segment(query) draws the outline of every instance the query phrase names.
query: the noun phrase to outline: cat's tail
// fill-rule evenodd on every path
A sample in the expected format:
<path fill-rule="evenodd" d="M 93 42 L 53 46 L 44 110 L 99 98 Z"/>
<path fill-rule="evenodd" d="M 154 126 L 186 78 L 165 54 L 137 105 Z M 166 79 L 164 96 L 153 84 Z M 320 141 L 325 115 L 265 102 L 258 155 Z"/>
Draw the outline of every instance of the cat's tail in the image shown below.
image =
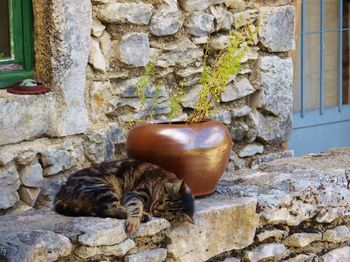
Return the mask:
<path fill-rule="evenodd" d="M 80 209 L 81 208 L 76 208 L 69 205 L 65 203 L 61 200 L 55 200 L 54 205 L 54 209 L 57 213 L 68 216 L 76 216 L 83 215 Z"/>

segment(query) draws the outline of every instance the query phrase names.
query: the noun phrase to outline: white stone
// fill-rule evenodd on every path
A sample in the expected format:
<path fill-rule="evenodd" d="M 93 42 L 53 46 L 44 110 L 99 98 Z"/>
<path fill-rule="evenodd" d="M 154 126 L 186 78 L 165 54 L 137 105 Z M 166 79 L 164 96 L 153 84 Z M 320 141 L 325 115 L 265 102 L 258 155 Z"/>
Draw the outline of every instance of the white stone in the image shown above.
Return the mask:
<path fill-rule="evenodd" d="M 284 52 L 292 50 L 295 48 L 294 39 L 294 29 L 295 9 L 293 5 L 284 5 L 286 6 L 274 7 L 261 7 L 259 15 L 258 33 L 260 42 L 271 52 Z"/>
<path fill-rule="evenodd" d="M 19 175 L 17 170 L 15 166 L 13 165 L 9 165 L 11 166 L 4 167 L 0 167 L 0 186 L 7 186 L 11 185 L 15 183 L 19 180 Z"/>
<path fill-rule="evenodd" d="M 14 206 L 19 199 L 19 194 L 18 196 L 17 189 L 18 189 L 20 185 L 19 181 L 16 186 L 16 187 L 11 186 L 7 187 L 0 187 L 0 210 L 2 209 L 6 209 L 11 207 Z"/>
<path fill-rule="evenodd" d="M 274 229 L 276 230 L 264 230 L 264 231 L 260 233 L 256 236 L 259 241 L 263 241 L 269 238 L 273 238 L 279 240 L 286 234 L 286 231 L 280 230 Z"/>
<path fill-rule="evenodd" d="M 124 63 L 134 66 L 146 66 L 150 59 L 151 52 L 150 51 L 150 46 L 149 42 L 148 35 L 144 33 L 132 32 L 122 36 L 122 39 L 119 45 L 119 59 Z"/>
<path fill-rule="evenodd" d="M 223 92 L 221 96 L 221 100 L 224 102 L 228 102 L 236 100 L 249 95 L 255 92 L 255 89 L 251 84 L 247 78 L 243 78 L 238 80 L 233 83 L 229 83 L 228 86 Z"/>
<path fill-rule="evenodd" d="M 259 57 L 259 52 L 258 54 L 259 48 L 260 47 L 253 46 L 255 47 L 248 46 L 243 56 L 240 61 L 241 63 L 245 63 L 249 61 L 250 60 L 257 60 Z"/>
<path fill-rule="evenodd" d="M 125 220 L 121 220 L 109 218 L 85 217 L 81 217 L 74 219 L 74 227 L 79 230 L 83 232 L 78 238 L 78 242 L 82 245 L 87 246 L 93 246 L 91 247 L 106 245 L 110 246 L 121 243 L 123 241 L 127 238 L 124 228 L 125 228 L 124 221 Z"/>
<path fill-rule="evenodd" d="M 207 36 L 201 36 L 199 37 L 192 37 L 191 39 L 193 43 L 197 45 L 204 44 L 208 43 L 209 37 Z"/>
<path fill-rule="evenodd" d="M 249 260 L 248 261 L 252 262 L 256 262 L 262 260 L 262 259 L 273 258 L 281 256 L 285 252 L 286 248 L 283 244 L 278 244 L 272 243 L 270 244 L 266 244 L 259 246 L 258 247 L 251 251 L 244 251 L 244 257 Z"/>
<path fill-rule="evenodd" d="M 248 4 L 249 3 L 245 0 L 225 0 L 224 2 L 227 8 L 237 9 L 239 10 L 243 10 L 247 8 Z"/>
<path fill-rule="evenodd" d="M 94 246 L 78 246 L 74 251 L 75 254 L 82 258 L 88 258 L 93 257 L 98 255 L 109 256 L 115 256 L 117 257 L 124 256 L 130 249 L 135 247 L 135 243 L 134 241 L 130 239 L 126 239 L 125 241 L 116 245 Z"/>
<path fill-rule="evenodd" d="M 152 251 L 147 251 L 143 252 L 128 256 L 125 258 L 125 262 L 164 262 L 167 256 L 167 250 L 163 248 L 159 248 L 161 249 L 150 250 Z"/>
<path fill-rule="evenodd" d="M 231 124 L 232 120 L 232 115 L 230 111 L 223 109 L 219 109 L 213 114 L 212 118 L 223 123 L 228 125 Z"/>
<path fill-rule="evenodd" d="M 195 12 L 187 19 L 185 25 L 188 29 L 189 33 L 195 36 L 205 36 L 209 34 L 214 31 L 214 16 L 203 12 Z"/>
<path fill-rule="evenodd" d="M 25 186 L 32 187 L 39 187 L 42 185 L 43 181 L 43 170 L 41 166 L 38 162 L 34 163 L 34 164 L 26 166 L 20 170 L 19 174 L 22 182 Z"/>
<path fill-rule="evenodd" d="M 349 262 L 350 254 L 350 247 L 348 246 L 340 248 L 336 249 L 335 249 L 327 253 L 320 258 L 320 261 L 323 262 Z"/>
<path fill-rule="evenodd" d="M 113 3 L 102 7 L 98 14 L 98 18 L 104 22 L 113 23 L 125 23 L 127 22 L 135 24 L 143 25 L 147 25 L 151 19 L 152 13 L 152 5 L 143 3 Z"/>
<path fill-rule="evenodd" d="M 41 190 L 40 188 L 33 188 L 21 186 L 19 190 L 20 199 L 28 205 L 33 207 L 37 200 Z"/>
<path fill-rule="evenodd" d="M 323 235 L 323 241 L 325 241 L 333 243 L 339 243 L 344 242 L 350 240 L 350 231 L 347 226 L 338 226 L 338 227 L 326 231 Z"/>
<path fill-rule="evenodd" d="M 35 158 L 36 158 L 36 153 L 31 150 L 27 151 L 25 151 L 20 153 L 15 159 L 16 163 L 18 163 L 20 165 L 25 166 L 33 163 Z"/>
<path fill-rule="evenodd" d="M 234 118 L 235 117 L 243 117 L 249 115 L 250 111 L 251 113 L 251 108 L 249 106 L 245 105 L 244 106 L 238 109 L 234 110 L 232 114 Z"/>
<path fill-rule="evenodd" d="M 106 121 L 107 121 L 106 112 L 107 114 L 108 103 L 110 99 L 111 95 L 111 85 L 110 81 L 95 81 L 91 83 L 89 90 L 89 99 L 90 97 L 89 104 L 90 108 L 89 109 L 89 113 L 90 117 L 93 122 Z"/>
<path fill-rule="evenodd" d="M 231 258 L 227 258 L 222 262 L 240 262 L 241 260 L 237 258 L 229 257 Z"/>
<path fill-rule="evenodd" d="M 72 148 L 65 148 L 61 146 L 63 145 L 53 145 L 45 149 L 42 153 L 42 160 L 44 168 L 44 176 L 49 176 L 57 174 L 61 172 L 69 169 L 76 165 L 76 160 L 72 154 L 71 155 Z"/>
<path fill-rule="evenodd" d="M 101 37 L 104 32 L 105 28 L 106 28 L 99 20 L 95 19 L 93 19 L 92 23 L 91 34 L 96 37 Z"/>
<path fill-rule="evenodd" d="M 196 212 L 194 217 L 195 225 L 188 224 L 173 226 L 167 230 L 167 236 L 170 242 L 167 247 L 168 255 L 178 261 L 202 262 L 216 255 L 232 249 L 241 249 L 248 246 L 252 243 L 258 223 L 258 219 L 255 212 L 255 200 L 251 198 L 231 199 L 226 200 L 222 199 L 209 198 L 196 200 Z"/>
<path fill-rule="evenodd" d="M 198 99 L 200 90 L 202 90 L 203 86 L 199 85 L 198 85 L 191 87 L 191 89 L 187 92 L 189 93 L 185 93 L 181 100 L 182 107 L 183 106 L 187 108 L 194 108 L 196 103 Z"/>
<path fill-rule="evenodd" d="M 230 31 L 231 29 L 231 27 L 234 21 L 234 17 L 233 13 L 228 11 L 222 6 L 211 6 L 210 9 L 215 18 L 215 31 L 225 30 L 226 31 Z"/>
<path fill-rule="evenodd" d="M 263 145 L 255 143 L 251 144 L 249 144 L 244 146 L 239 152 L 239 157 L 244 157 L 253 156 L 257 154 L 262 154 L 264 150 L 264 149 Z"/>
<path fill-rule="evenodd" d="M 322 238 L 322 234 L 320 233 L 296 233 L 292 235 L 291 235 L 285 239 L 283 243 L 288 246 L 293 247 L 298 247 L 300 248 L 308 246 L 311 243 L 316 241 L 320 241 Z"/>
<path fill-rule="evenodd" d="M 156 11 L 156 12 L 152 17 L 149 28 L 151 33 L 152 34 L 158 36 L 163 36 L 175 34 L 182 27 L 183 21 L 182 15 L 180 10 L 175 6 L 164 5 L 163 7 Z"/>
<path fill-rule="evenodd" d="M 94 38 L 92 38 L 91 41 L 91 52 L 89 58 L 89 62 L 93 67 L 96 70 L 105 73 L 107 70 L 107 63 L 105 58 L 101 50 L 100 45 L 98 40 Z"/>
<path fill-rule="evenodd" d="M 204 55 L 203 50 L 192 43 L 188 38 L 184 37 L 178 43 L 174 44 L 170 44 L 163 48 L 161 53 L 156 57 L 156 65 L 165 68 L 171 66 L 176 66 L 184 68 L 193 63 L 201 60 Z"/>
<path fill-rule="evenodd" d="M 301 254 L 299 255 L 298 255 L 287 260 L 283 260 L 283 261 L 288 262 L 311 262 L 315 260 L 313 260 L 316 256 L 312 254 L 311 255 Z"/>
<path fill-rule="evenodd" d="M 197 11 L 204 10 L 209 7 L 216 4 L 220 4 L 224 2 L 224 0 L 178 0 L 180 7 L 186 11 L 192 12 L 193 11 Z"/>
<path fill-rule="evenodd" d="M 105 57 L 106 58 L 107 58 L 112 47 L 112 44 L 111 37 L 107 31 L 104 31 L 101 37 L 100 36 L 99 41 L 100 47 L 102 52 Z"/>
<path fill-rule="evenodd" d="M 234 25 L 236 29 L 237 29 L 244 26 L 248 24 L 252 24 L 258 17 L 258 10 L 254 9 L 250 9 L 252 10 L 247 10 L 242 12 L 238 12 L 234 14 Z"/>
<path fill-rule="evenodd" d="M 210 38 L 209 43 L 209 47 L 215 50 L 220 50 L 224 49 L 228 47 L 231 40 L 231 36 L 227 35 L 218 35 Z"/>
<path fill-rule="evenodd" d="M 167 228 L 170 227 L 170 223 L 167 220 L 160 218 L 153 217 L 151 220 L 146 223 L 141 223 L 140 228 L 133 234 L 129 237 L 141 237 L 150 236 L 154 235 Z"/>
<path fill-rule="evenodd" d="M 45 95 L 29 96 L 15 95 L 7 93 L 6 90 L 0 90 L 0 145 L 4 145 L 18 142 L 35 137 L 42 136 L 49 133 L 50 128 L 55 115 L 55 106 L 56 100 L 53 93 L 43 94 Z"/>

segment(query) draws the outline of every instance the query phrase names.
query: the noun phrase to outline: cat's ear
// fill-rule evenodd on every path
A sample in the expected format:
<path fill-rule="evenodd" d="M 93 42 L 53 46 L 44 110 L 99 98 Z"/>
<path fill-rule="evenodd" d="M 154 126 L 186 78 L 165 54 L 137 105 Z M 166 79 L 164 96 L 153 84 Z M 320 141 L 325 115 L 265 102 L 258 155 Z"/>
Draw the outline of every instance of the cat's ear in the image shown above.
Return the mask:
<path fill-rule="evenodd" d="M 185 180 L 182 180 L 180 188 L 180 192 L 186 192 L 187 191 L 187 187 L 184 181 Z"/>
<path fill-rule="evenodd" d="M 174 191 L 176 194 L 179 193 L 182 188 L 182 187 L 184 184 L 184 183 L 183 179 L 179 180 L 178 182 L 174 183 Z"/>
<path fill-rule="evenodd" d="M 188 215 L 183 213 L 182 215 L 181 213 L 182 218 L 184 222 L 187 222 L 194 225 L 195 223 L 193 219 L 189 216 Z"/>

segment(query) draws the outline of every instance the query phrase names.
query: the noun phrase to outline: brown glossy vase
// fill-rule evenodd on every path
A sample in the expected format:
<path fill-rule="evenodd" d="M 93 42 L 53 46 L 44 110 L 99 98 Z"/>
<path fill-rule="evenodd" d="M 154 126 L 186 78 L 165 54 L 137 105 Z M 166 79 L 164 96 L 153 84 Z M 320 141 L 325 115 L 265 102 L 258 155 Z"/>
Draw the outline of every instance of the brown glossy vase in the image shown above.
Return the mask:
<path fill-rule="evenodd" d="M 184 179 L 185 183 L 188 184 L 195 196 L 200 196 L 213 193 L 219 180 L 223 173 L 225 168 L 228 163 L 231 150 L 233 145 L 231 137 L 226 127 L 222 123 L 212 120 L 207 120 L 200 123 L 188 124 L 183 122 L 163 123 L 152 124 L 150 123 L 143 123 L 138 125 L 130 131 L 127 139 L 126 146 L 127 153 L 129 157 L 145 161 L 156 164 L 174 173 L 180 178 Z"/>

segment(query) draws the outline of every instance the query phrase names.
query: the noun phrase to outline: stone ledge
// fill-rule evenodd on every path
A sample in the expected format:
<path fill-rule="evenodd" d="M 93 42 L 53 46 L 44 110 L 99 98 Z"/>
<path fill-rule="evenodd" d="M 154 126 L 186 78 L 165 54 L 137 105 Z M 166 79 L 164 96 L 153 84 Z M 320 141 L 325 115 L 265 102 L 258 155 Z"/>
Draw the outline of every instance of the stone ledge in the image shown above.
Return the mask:
<path fill-rule="evenodd" d="M 10 94 L 5 90 L 0 90 L 0 145 L 15 143 L 25 140 L 45 135 L 49 133 L 55 113 L 55 109 L 56 99 L 55 94 L 51 92 L 43 95 L 18 95 Z"/>

